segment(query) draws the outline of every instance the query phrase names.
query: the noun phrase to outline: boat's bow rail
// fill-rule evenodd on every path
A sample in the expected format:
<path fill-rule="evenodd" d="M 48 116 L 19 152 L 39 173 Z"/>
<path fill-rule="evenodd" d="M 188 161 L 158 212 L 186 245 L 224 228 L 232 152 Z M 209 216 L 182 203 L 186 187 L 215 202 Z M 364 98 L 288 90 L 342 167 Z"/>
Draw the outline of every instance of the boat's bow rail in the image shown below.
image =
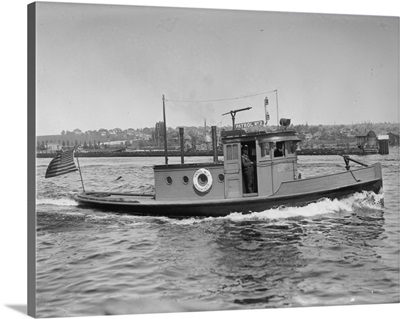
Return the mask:
<path fill-rule="evenodd" d="M 291 182 L 283 182 L 280 186 L 277 192 L 272 195 L 272 197 L 305 195 L 315 193 L 334 192 L 341 189 L 351 187 L 358 190 L 371 190 L 378 193 L 382 186 L 382 176 L 380 163 L 377 163 L 371 166 L 365 167 L 328 175 L 312 177 L 303 179 L 299 179 Z"/>

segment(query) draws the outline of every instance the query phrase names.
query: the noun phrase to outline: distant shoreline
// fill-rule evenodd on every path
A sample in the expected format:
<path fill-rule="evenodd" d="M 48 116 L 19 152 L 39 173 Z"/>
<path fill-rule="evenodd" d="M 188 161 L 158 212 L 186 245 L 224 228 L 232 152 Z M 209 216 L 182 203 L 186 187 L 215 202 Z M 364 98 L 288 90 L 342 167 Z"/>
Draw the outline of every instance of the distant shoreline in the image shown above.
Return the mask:
<path fill-rule="evenodd" d="M 139 151 L 131 152 L 127 151 L 121 152 L 116 152 L 108 151 L 102 152 L 97 151 L 95 152 L 76 152 L 74 157 L 91 157 L 89 158 L 98 157 L 165 157 L 165 151 Z M 351 155 L 362 155 L 377 154 L 378 150 L 376 149 L 367 151 L 363 151 L 357 148 L 350 149 L 346 148 L 336 149 L 305 149 L 297 151 L 298 156 L 307 155 L 344 155 L 342 154 Z M 208 156 L 212 157 L 213 155 L 212 151 L 198 151 L 194 152 L 184 153 L 184 157 L 204 156 Z M 55 157 L 56 153 L 54 152 L 52 153 L 37 153 L 36 156 L 38 158 L 51 158 Z M 181 155 L 180 151 L 168 151 L 168 157 L 180 157 Z M 223 152 L 218 152 L 218 156 L 223 156 Z"/>
<path fill-rule="evenodd" d="M 124 152 L 118 151 L 106 151 L 84 152 L 75 152 L 75 157 L 164 157 L 166 152 L 157 150 L 158 151 L 122 151 Z M 212 151 L 197 151 L 195 152 L 185 152 L 184 155 L 185 157 L 204 156 L 213 156 Z M 55 152 L 51 153 L 37 153 L 37 158 L 51 158 L 55 157 L 56 153 Z M 168 151 L 168 157 L 180 157 L 181 155 L 180 151 Z M 223 156 L 223 152 L 218 152 L 218 156 Z"/>

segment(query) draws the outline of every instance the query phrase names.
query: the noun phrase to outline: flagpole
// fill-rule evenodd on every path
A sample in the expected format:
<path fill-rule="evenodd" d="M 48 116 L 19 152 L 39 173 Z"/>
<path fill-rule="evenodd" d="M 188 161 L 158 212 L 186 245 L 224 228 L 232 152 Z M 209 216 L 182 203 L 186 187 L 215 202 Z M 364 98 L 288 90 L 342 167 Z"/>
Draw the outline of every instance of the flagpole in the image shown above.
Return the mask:
<path fill-rule="evenodd" d="M 81 171 L 80 165 L 79 163 L 79 159 L 77 155 L 76 157 L 78 165 L 78 167 L 80 175 L 82 185 L 83 191 L 84 194 L 85 192 L 85 190 L 82 176 Z"/>
<path fill-rule="evenodd" d="M 279 128 L 279 117 L 278 102 L 278 93 L 277 89 L 274 90 L 276 94 L 276 99 L 277 115 L 277 125 Z"/>
<path fill-rule="evenodd" d="M 165 97 L 164 94 L 162 98 L 163 104 L 163 112 L 164 130 L 164 142 L 165 160 L 165 165 L 168 165 L 168 155 L 167 138 L 167 131 L 166 122 L 165 105 Z"/>

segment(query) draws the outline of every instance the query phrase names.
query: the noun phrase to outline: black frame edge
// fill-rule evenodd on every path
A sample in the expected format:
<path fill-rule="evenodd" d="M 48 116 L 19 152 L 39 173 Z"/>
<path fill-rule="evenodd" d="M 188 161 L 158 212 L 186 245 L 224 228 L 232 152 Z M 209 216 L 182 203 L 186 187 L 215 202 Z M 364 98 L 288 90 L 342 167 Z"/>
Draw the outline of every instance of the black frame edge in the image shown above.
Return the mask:
<path fill-rule="evenodd" d="M 36 68 L 36 3 L 30 3 L 27 7 L 27 97 L 27 164 L 28 192 L 27 205 L 27 246 L 28 250 L 27 255 L 27 313 L 29 316 L 36 317 L 36 148 Z"/>

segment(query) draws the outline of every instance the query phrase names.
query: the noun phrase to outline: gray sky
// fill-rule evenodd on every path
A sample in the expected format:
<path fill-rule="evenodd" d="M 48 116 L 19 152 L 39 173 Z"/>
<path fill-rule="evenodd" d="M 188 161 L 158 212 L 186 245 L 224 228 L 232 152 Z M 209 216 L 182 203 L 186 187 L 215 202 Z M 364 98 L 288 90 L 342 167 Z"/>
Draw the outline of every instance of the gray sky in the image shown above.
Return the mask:
<path fill-rule="evenodd" d="M 205 118 L 208 125 L 230 125 L 231 118 L 221 114 L 231 110 L 251 106 L 253 110 L 238 113 L 236 123 L 264 119 L 263 103 L 266 95 L 269 99 L 270 124 L 276 124 L 276 89 L 278 93 L 279 117 L 291 118 L 293 124 L 347 124 L 367 121 L 376 122 L 399 122 L 398 98 L 399 20 L 393 17 L 317 14 L 282 13 L 250 11 L 161 8 L 129 6 L 46 3 L 39 2 L 37 8 L 37 135 L 59 134 L 63 130 L 91 130 L 119 128 L 123 129 L 149 127 L 162 119 L 162 95 L 166 94 L 167 126 L 191 125 L 202 126 Z M 176 102 L 171 100 L 223 100 L 198 103 L 188 102 Z M 255 95 L 249 98 L 234 98 Z"/>

